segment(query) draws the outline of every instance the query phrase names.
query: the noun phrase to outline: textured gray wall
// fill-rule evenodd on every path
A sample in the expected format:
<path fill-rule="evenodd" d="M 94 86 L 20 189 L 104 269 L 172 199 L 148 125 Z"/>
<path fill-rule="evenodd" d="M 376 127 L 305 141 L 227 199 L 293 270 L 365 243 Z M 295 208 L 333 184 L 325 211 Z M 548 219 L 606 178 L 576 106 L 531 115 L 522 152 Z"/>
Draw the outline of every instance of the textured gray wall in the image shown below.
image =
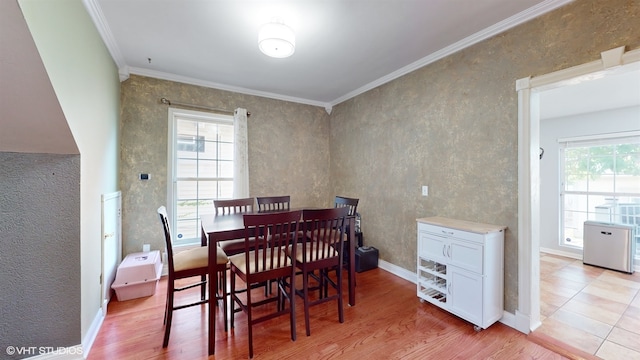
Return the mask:
<path fill-rule="evenodd" d="M 640 47 L 640 0 L 580 0 L 445 58 L 336 106 L 331 114 L 331 174 L 333 190 L 338 193 L 344 192 L 359 197 L 365 243 L 379 248 L 381 259 L 413 271 L 416 267 L 416 218 L 436 215 L 508 226 L 505 244 L 505 309 L 513 313 L 517 307 L 517 261 L 518 255 L 517 238 L 518 192 L 517 95 L 514 81 L 524 77 L 543 74 L 599 59 L 600 52 L 625 45 L 631 50 Z M 420 195 L 420 185 L 429 185 L 429 196 L 425 198 Z"/>
<path fill-rule="evenodd" d="M 165 97 L 173 101 L 232 110 L 239 107 L 245 108 L 252 114 L 248 119 L 250 196 L 291 195 L 292 206 L 328 206 L 333 204 L 333 195 L 329 187 L 329 115 L 322 108 L 234 93 L 202 87 L 138 76 L 130 76 L 122 85 L 121 145 L 120 187 L 123 195 L 123 255 L 141 250 L 143 243 L 150 243 L 152 249 L 164 249 L 164 239 L 157 216 L 156 209 L 167 201 L 167 155 L 168 107 L 159 103 L 160 98 Z M 138 181 L 138 174 L 151 173 L 151 181 Z"/>
<path fill-rule="evenodd" d="M 9 356 L 5 351 L 8 346 L 21 347 L 65 347 L 79 344 L 81 339 L 80 318 L 80 155 L 24 154 L 2 152 L 0 156 L 0 247 L 0 338 L 1 358 L 22 358 L 28 356 L 22 355 Z M 40 353 L 26 354 L 34 357 Z"/>

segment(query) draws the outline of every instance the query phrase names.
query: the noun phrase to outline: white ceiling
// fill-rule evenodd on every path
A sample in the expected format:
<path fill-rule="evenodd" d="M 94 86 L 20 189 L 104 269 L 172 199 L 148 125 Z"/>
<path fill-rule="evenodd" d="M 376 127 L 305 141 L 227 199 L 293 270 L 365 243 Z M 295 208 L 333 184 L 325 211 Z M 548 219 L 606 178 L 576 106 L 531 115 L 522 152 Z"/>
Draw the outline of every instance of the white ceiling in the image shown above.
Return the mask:
<path fill-rule="evenodd" d="M 640 108 L 640 63 L 633 63 L 608 73 L 593 74 L 574 80 L 563 86 L 540 92 L 540 119 L 542 120 L 615 109 L 636 106 Z M 638 123 L 640 128 L 640 111 L 638 117 Z"/>
<path fill-rule="evenodd" d="M 332 106 L 450 54 L 572 1 L 570 0 L 282 0 L 83 0 L 113 57 L 123 80 L 132 73 L 238 92 L 325 107 L 329 112 Z M 274 17 L 280 17 L 296 33 L 296 51 L 291 57 L 284 59 L 267 58 L 257 48 L 258 28 Z"/>

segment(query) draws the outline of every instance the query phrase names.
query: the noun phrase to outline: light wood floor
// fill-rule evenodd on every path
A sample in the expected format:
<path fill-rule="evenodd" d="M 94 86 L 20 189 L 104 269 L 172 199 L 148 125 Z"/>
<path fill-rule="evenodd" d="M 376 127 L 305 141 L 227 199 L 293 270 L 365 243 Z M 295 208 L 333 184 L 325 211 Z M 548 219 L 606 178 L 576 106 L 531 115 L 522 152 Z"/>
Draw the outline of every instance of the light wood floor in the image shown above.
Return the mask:
<path fill-rule="evenodd" d="M 480 332 L 475 332 L 471 324 L 433 306 L 421 303 L 416 296 L 416 285 L 379 269 L 375 269 L 357 275 L 357 306 L 345 308 L 345 323 L 338 322 L 335 302 L 316 306 L 311 309 L 311 337 L 305 336 L 302 303 L 297 301 L 297 341 L 292 342 L 289 336 L 288 319 L 284 317 L 273 319 L 254 327 L 254 359 L 454 359 L 563 359 L 564 357 L 534 342 L 527 336 L 499 322 Z M 163 320 L 166 286 L 166 279 L 162 277 L 154 296 L 121 302 L 113 300 L 109 305 L 107 315 L 87 359 L 207 359 L 207 307 L 194 307 L 175 311 L 169 347 L 162 349 Z M 217 316 L 216 353 L 211 359 L 242 359 L 248 356 L 245 318 L 243 314 L 236 314 L 236 330 L 224 333 L 222 316 Z"/>
<path fill-rule="evenodd" d="M 640 273 L 628 274 L 587 265 L 578 260 L 541 253 L 540 258 L 541 278 L 541 314 L 544 324 L 533 333 L 537 335 L 542 334 L 568 344 L 603 359 L 640 359 Z"/>

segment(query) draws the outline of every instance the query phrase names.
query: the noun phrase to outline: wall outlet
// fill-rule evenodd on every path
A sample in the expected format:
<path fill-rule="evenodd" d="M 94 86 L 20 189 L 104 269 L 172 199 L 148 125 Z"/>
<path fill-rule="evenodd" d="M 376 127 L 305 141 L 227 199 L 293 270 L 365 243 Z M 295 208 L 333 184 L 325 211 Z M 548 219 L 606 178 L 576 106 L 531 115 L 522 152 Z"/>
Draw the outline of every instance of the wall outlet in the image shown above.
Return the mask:
<path fill-rule="evenodd" d="M 150 244 L 143 244 L 143 252 L 149 252 L 150 250 Z"/>
<path fill-rule="evenodd" d="M 429 192 L 428 194 L 428 186 L 424 185 L 426 186 L 422 186 L 422 196 L 428 196 Z"/>

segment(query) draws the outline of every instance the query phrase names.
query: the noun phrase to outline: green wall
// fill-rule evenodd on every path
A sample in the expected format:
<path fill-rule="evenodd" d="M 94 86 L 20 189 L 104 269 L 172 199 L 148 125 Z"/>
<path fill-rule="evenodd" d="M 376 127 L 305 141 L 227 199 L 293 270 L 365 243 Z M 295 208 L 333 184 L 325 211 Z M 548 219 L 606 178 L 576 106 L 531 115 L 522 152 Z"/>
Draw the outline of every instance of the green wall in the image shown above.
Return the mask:
<path fill-rule="evenodd" d="M 101 307 L 101 195 L 118 190 L 118 176 L 120 85 L 117 69 L 81 0 L 19 0 L 20 5 L 56 95 L 80 152 L 80 259 L 58 259 L 75 262 L 81 277 L 79 290 L 81 298 L 80 317 L 82 342 L 94 324 Z M 45 236 L 43 241 L 60 241 Z M 51 216 L 62 216 L 53 212 Z"/>

